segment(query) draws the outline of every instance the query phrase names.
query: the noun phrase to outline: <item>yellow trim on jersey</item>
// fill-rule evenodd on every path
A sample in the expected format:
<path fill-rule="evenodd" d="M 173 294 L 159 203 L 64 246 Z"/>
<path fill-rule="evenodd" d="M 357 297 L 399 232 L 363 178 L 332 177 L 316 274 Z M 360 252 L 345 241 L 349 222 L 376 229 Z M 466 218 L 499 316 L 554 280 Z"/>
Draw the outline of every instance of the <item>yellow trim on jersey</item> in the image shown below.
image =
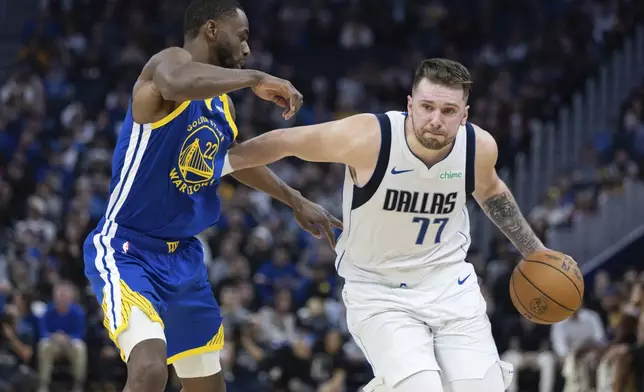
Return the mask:
<path fill-rule="evenodd" d="M 203 346 L 181 352 L 172 356 L 167 359 L 167 364 L 169 365 L 181 359 L 192 356 L 208 352 L 220 351 L 224 346 L 224 328 L 222 323 L 219 328 L 218 332 L 213 337 L 210 341 Z"/>
<path fill-rule="evenodd" d="M 211 111 L 212 111 L 212 102 L 213 98 L 211 98 L 204 100 L 205 103 L 207 108 Z"/>
<path fill-rule="evenodd" d="M 228 99 L 227 94 L 223 94 L 219 96 L 219 98 L 223 104 L 223 108 L 227 122 L 228 122 L 230 127 L 232 129 L 234 136 L 235 140 L 238 134 L 238 130 L 234 120 L 231 113 Z"/>
<path fill-rule="evenodd" d="M 151 129 L 156 129 L 166 125 L 173 120 L 185 110 L 189 105 L 192 101 L 186 101 L 181 104 L 169 114 L 160 120 L 155 122 L 151 124 Z"/>
<path fill-rule="evenodd" d="M 132 290 L 123 280 L 119 280 L 121 299 L 121 324 L 117 326 L 115 331 L 111 330 L 106 301 L 109 293 L 104 293 L 102 304 L 104 315 L 104 326 L 108 331 L 110 339 L 114 342 L 120 353 L 121 359 L 125 362 L 125 356 L 120 347 L 117 340 L 120 334 L 127 329 L 132 307 L 136 307 L 149 317 L 151 321 L 159 323 L 164 329 L 164 324 L 154 307 L 149 300 L 139 293 Z"/>

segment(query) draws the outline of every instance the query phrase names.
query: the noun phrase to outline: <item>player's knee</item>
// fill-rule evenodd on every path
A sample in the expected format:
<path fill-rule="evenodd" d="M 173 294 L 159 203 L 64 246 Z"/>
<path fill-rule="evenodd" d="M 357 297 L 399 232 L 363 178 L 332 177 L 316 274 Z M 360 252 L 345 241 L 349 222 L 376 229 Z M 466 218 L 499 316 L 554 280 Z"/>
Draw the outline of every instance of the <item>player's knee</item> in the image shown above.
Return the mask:
<path fill-rule="evenodd" d="M 127 390 L 134 392 L 162 392 L 165 388 L 168 376 L 166 360 L 166 349 L 164 340 L 152 339 L 138 343 L 133 349 L 127 364 L 128 371 Z"/>
<path fill-rule="evenodd" d="M 128 366 L 128 378 L 127 385 L 132 392 L 161 392 L 165 390 L 168 375 L 167 372 L 167 365 L 158 360 L 148 360 L 142 361 L 131 367 Z"/>

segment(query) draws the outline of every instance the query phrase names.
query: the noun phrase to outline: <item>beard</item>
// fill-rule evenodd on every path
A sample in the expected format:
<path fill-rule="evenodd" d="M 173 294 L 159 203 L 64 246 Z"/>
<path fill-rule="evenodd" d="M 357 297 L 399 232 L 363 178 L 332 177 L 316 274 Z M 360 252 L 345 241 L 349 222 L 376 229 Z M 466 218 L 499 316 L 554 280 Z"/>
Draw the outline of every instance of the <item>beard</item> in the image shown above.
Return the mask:
<path fill-rule="evenodd" d="M 449 137 L 447 133 L 440 132 L 440 136 L 433 134 L 431 134 L 435 137 L 429 137 L 425 134 L 431 130 L 425 129 L 417 129 L 412 118 L 411 121 L 414 134 L 419 143 L 424 147 L 431 150 L 440 150 L 446 147 L 452 143 L 455 139 L 456 135 Z"/>
<path fill-rule="evenodd" d="M 240 65 L 235 59 L 231 45 L 223 40 L 220 39 L 217 43 L 216 47 L 211 48 L 211 56 L 216 59 L 216 63 L 220 65 L 221 67 L 226 68 L 234 69 L 235 68 L 240 68 Z"/>
<path fill-rule="evenodd" d="M 422 131 L 420 131 L 421 135 L 420 135 L 415 131 L 417 139 L 422 146 L 428 149 L 433 150 L 441 150 L 452 142 L 448 140 L 441 141 L 431 138 L 427 138 L 422 135 Z"/>

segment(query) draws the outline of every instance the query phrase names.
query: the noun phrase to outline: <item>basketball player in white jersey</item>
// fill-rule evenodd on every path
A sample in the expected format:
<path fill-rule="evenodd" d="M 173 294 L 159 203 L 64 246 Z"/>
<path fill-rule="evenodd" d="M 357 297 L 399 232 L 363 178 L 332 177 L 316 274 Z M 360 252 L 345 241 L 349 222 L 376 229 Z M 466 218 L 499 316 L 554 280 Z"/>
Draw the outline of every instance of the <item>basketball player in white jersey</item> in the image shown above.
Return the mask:
<path fill-rule="evenodd" d="M 510 191 L 496 174 L 497 144 L 488 132 L 468 122 L 467 100 L 471 84 L 469 71 L 459 63 L 442 58 L 422 61 L 416 72 L 412 92 L 408 98 L 407 112 L 389 112 L 380 115 L 360 114 L 328 123 L 272 131 L 241 144 L 229 152 L 227 170 L 236 170 L 270 163 L 291 155 L 311 162 L 337 162 L 347 165 L 343 199 L 344 231 L 336 247 L 338 273 L 346 279 L 343 294 L 350 331 L 372 366 L 376 377 L 364 391 L 419 392 L 501 392 L 509 386 L 512 376 L 512 366 L 501 362 L 493 339 L 484 301 L 472 265 L 464 261 L 471 241 L 466 199 L 470 193 L 499 228 L 524 256 L 544 247 L 523 217 Z"/>

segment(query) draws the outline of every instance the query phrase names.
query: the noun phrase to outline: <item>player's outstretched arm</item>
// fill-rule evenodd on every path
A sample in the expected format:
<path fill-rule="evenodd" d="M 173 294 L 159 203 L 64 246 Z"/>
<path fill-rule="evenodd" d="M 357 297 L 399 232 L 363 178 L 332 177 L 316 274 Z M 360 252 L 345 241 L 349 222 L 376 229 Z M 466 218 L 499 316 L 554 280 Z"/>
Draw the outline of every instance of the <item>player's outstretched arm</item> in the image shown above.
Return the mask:
<path fill-rule="evenodd" d="M 380 137 L 379 124 L 377 118 L 370 114 L 359 114 L 339 120 L 314 125 L 274 130 L 261 135 L 232 148 L 228 154 L 228 161 L 232 170 L 237 170 L 269 164 L 287 157 L 293 156 L 311 162 L 320 162 L 341 163 L 354 167 L 361 167 L 365 165 L 375 165 L 380 147 Z"/>
<path fill-rule="evenodd" d="M 497 143 L 489 133 L 476 126 L 475 190 L 473 196 L 487 215 L 512 243 L 525 258 L 535 251 L 544 248 L 543 244 L 533 231 L 521 212 L 511 192 L 507 186 L 498 176 L 495 167 L 498 155 Z"/>
<path fill-rule="evenodd" d="M 163 98 L 168 101 L 183 102 L 189 100 L 202 100 L 240 89 L 253 87 L 259 84 L 264 74 L 260 71 L 241 69 L 230 69 L 193 61 L 191 54 L 185 48 L 173 47 L 164 50 L 152 57 L 143 69 L 140 79 L 152 81 L 154 85 Z"/>
<path fill-rule="evenodd" d="M 322 238 L 323 233 L 331 246 L 335 248 L 335 239 L 333 227 L 343 228 L 341 221 L 332 215 L 322 207 L 303 197 L 300 192 L 292 188 L 285 183 L 276 175 L 271 170 L 264 166 L 260 166 L 236 171 L 231 174 L 238 181 L 250 187 L 268 194 L 287 205 L 293 210 L 297 223 L 305 230 L 313 235 L 317 238 Z"/>
<path fill-rule="evenodd" d="M 333 227 L 342 228 L 342 222 L 333 216 L 320 206 L 304 198 L 299 191 L 292 188 L 285 183 L 269 169 L 264 166 L 258 166 L 236 171 L 231 175 L 238 181 L 250 187 L 266 193 L 287 205 L 293 210 L 298 223 L 302 228 L 318 238 L 322 237 L 323 231 L 331 246 L 335 247 L 335 237 L 333 231 Z M 228 98 L 232 117 L 235 118 L 236 114 L 232 101 Z M 225 168 L 223 174 L 227 174 Z"/>
<path fill-rule="evenodd" d="M 238 69 L 230 69 L 193 61 L 192 55 L 183 48 L 173 47 L 164 50 L 152 57 L 145 66 L 134 87 L 133 100 L 133 113 L 135 118 L 146 120 L 141 122 L 146 122 L 150 118 L 154 118 L 164 106 L 162 102 L 167 101 L 179 103 L 192 100 L 204 100 L 233 91 L 245 88 L 252 88 L 254 93 L 261 98 L 270 101 L 286 109 L 283 114 L 284 118 L 291 118 L 299 109 L 303 103 L 302 95 L 287 81 L 256 70 Z"/>

